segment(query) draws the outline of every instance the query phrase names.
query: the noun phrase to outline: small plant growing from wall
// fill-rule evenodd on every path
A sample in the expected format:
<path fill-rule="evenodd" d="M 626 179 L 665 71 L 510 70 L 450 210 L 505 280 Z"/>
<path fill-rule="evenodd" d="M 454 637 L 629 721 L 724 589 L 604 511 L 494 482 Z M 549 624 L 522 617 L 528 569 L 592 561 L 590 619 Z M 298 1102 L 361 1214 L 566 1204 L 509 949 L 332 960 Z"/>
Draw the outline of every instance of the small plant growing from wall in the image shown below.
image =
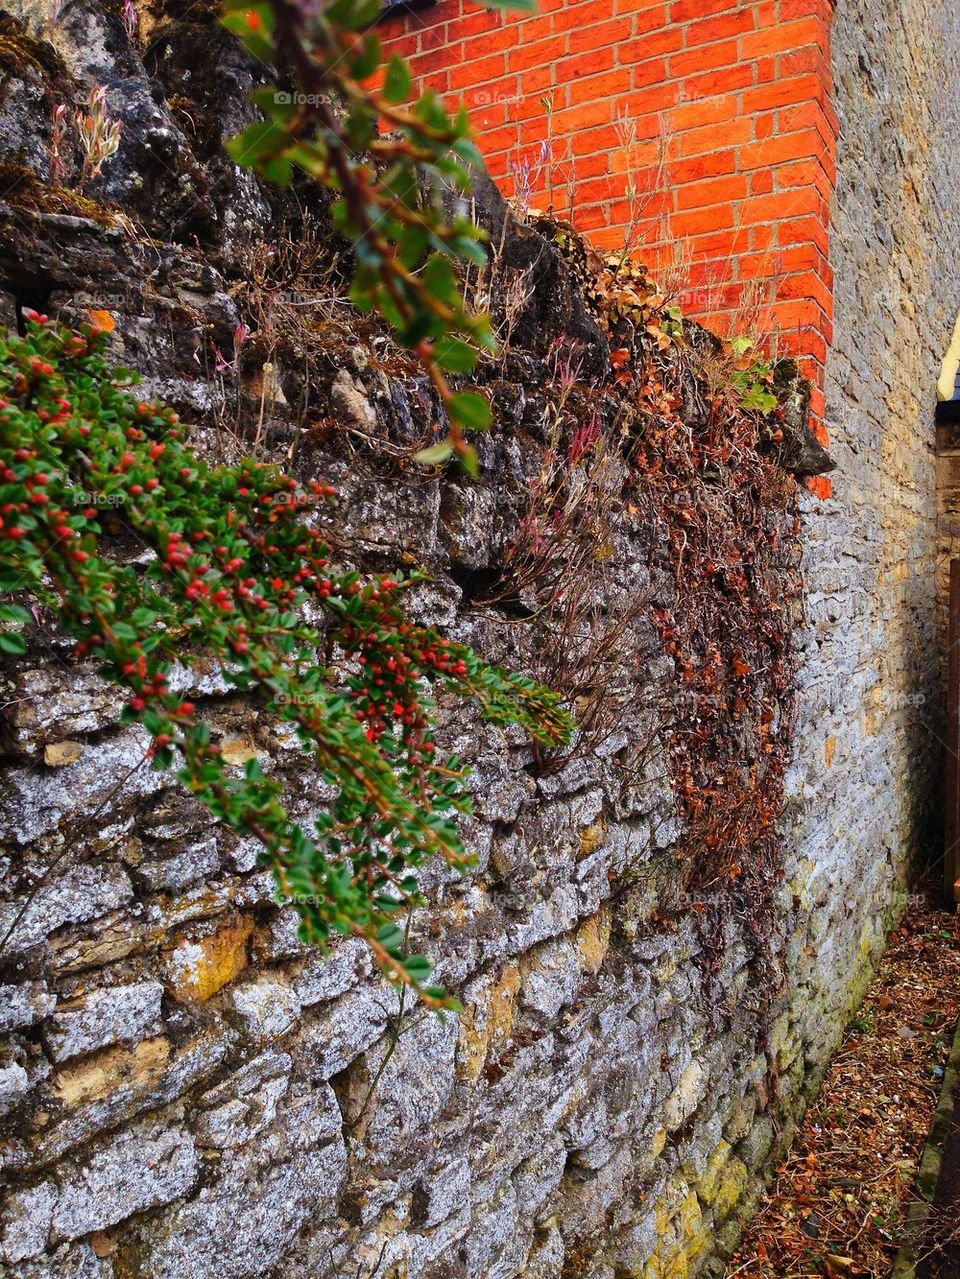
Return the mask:
<path fill-rule="evenodd" d="M 381 14 L 381 0 L 341 0 L 318 10 L 286 0 L 266 0 L 254 5 L 227 0 L 224 22 L 258 61 L 291 67 L 296 92 L 267 86 L 253 96 L 265 118 L 244 130 L 228 147 L 233 160 L 284 186 L 290 182 L 296 167 L 339 195 L 333 210 L 335 225 L 353 241 L 357 262 L 350 297 L 361 312 L 378 311 L 424 364 L 450 423 L 446 437 L 419 455 L 423 464 L 442 464 L 454 455 L 469 473 L 476 469 L 475 455 L 463 432 L 490 426 L 490 405 L 476 392 L 452 390 L 447 375 L 471 372 L 481 350 L 496 351 L 487 316 L 473 314 L 465 307 L 457 267 L 487 265 L 482 233 L 466 215 L 446 216 L 441 197 L 445 183 L 466 196 L 471 187 L 469 164 L 483 163 L 470 136 L 469 119 L 463 107 L 452 118 L 436 94 L 429 90 L 412 102 L 412 76 L 405 60 L 395 57 L 382 69 L 379 38 L 366 28 Z M 531 9 L 531 0 L 488 0 L 489 7 Z"/>
<path fill-rule="evenodd" d="M 82 182 L 92 181 L 100 176 L 104 165 L 119 149 L 122 125 L 111 116 L 106 99 L 106 86 L 94 85 L 90 89 L 85 110 L 76 111 L 76 121 L 82 156 Z"/>
<path fill-rule="evenodd" d="M 545 746 L 565 743 L 572 727 L 556 696 L 523 677 L 486 665 L 471 650 L 409 620 L 402 599 L 417 575 L 363 579 L 333 562 L 324 531 L 336 494 L 320 480 L 305 488 L 273 466 L 251 461 L 212 468 L 190 451 L 175 413 L 131 394 L 136 376 L 104 362 L 102 331 L 92 324 L 72 333 L 31 312 L 25 337 L 0 341 L 0 591 L 28 592 L 58 614 L 62 628 L 129 694 L 123 719 L 146 727 L 156 768 L 177 767 L 180 780 L 223 823 L 258 840 L 282 894 L 298 907 L 305 937 L 321 944 L 335 931 L 365 938 L 389 980 L 415 986 L 429 1004 L 444 1003 L 424 957 L 407 955 L 396 915 L 418 901 L 417 868 L 432 855 L 458 868 L 467 862 L 454 819 L 469 806 L 459 761 L 442 758 L 432 738 L 431 686 L 472 699 L 491 722 L 519 724 Z M 411 74 L 398 59 L 390 63 L 380 90 L 363 87 L 380 65 L 377 37 L 357 34 L 377 13 L 380 0 L 342 0 L 307 19 L 301 7 L 279 1 L 245 8 L 231 2 L 226 20 L 256 57 L 291 64 L 301 91 L 261 90 L 256 99 L 267 116 L 233 143 L 233 155 L 275 181 L 289 181 L 294 163 L 339 192 L 338 222 L 354 241 L 357 264 L 352 296 L 360 310 L 378 308 L 425 364 L 446 410 L 450 433 L 421 459 L 436 464 L 454 455 L 470 470 L 475 460 L 463 431 L 487 425 L 490 411 L 481 395 L 450 389 L 446 375 L 472 369 L 479 347 L 493 348 L 486 320 L 465 310 L 452 263 L 481 261 L 480 233 L 466 217 L 445 218 L 438 200 L 440 178 L 468 185 L 463 162 L 474 155 L 464 114 L 451 121 L 432 94 L 407 107 Z M 337 794 L 309 832 L 293 821 L 283 803 L 282 786 L 250 761 L 240 778 L 230 771 L 193 703 L 170 691 L 169 668 L 214 660 L 232 686 L 258 694 L 292 728 Z M 119 141 L 101 95 L 89 103 L 84 173 L 93 178 Z M 140 543 L 149 562 L 143 571 L 110 555 L 104 511 Z M 31 619 L 19 604 L 4 603 L 0 650 L 15 655 L 25 650 L 19 628 Z M 389 140 L 378 137 L 378 120 L 396 131 Z M 420 199 L 422 179 L 435 196 Z"/>

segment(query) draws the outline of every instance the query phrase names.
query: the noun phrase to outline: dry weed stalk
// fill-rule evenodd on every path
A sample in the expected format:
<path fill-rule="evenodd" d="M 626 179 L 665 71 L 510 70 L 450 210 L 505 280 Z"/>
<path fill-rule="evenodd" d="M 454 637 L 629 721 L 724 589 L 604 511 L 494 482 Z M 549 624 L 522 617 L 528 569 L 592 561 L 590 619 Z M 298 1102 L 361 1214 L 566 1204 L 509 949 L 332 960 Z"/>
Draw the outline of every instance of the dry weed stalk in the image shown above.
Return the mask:
<path fill-rule="evenodd" d="M 513 625 L 536 628 L 536 642 L 529 644 L 531 668 L 539 678 L 547 676 L 577 717 L 578 735 L 572 748 L 539 757 L 541 772 L 555 771 L 575 757 L 603 750 L 637 706 L 637 674 L 654 655 L 652 631 L 650 653 L 626 640 L 649 615 L 652 593 L 647 576 L 622 563 L 617 530 L 625 515 L 622 493 L 628 433 L 620 419 L 605 427 L 596 415 L 578 423 L 572 401 L 580 376 L 575 353 L 559 347 L 554 350 L 552 383 L 559 392 L 547 407 L 544 428 L 546 446 L 539 471 L 529 484 L 529 496 L 499 581 L 484 599 L 484 604 L 507 606 L 524 617 Z M 650 733 L 631 742 L 625 771 L 637 771 L 666 723 L 663 708 L 644 707 L 652 724 Z"/>

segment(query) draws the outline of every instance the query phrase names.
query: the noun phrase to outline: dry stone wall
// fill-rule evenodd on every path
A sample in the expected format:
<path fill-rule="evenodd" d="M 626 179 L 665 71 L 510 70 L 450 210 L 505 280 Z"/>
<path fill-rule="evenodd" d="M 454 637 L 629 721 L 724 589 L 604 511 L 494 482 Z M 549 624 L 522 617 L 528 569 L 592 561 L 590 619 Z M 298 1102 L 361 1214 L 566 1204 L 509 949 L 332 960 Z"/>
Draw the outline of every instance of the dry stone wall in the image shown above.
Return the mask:
<path fill-rule="evenodd" d="M 799 634 L 801 706 L 785 828 L 785 877 L 761 935 L 730 892 L 702 896 L 703 916 L 683 900 L 674 852 L 682 833 L 661 740 L 627 779 L 619 755 L 649 732 L 649 690 L 675 708 L 676 676 L 645 613 L 623 638 L 642 655 L 637 700 L 610 741 L 552 774 L 536 769 L 524 738 L 445 715 L 444 736 L 472 765 L 477 809 L 467 832 L 479 866 L 467 880 L 428 882 L 433 905 L 413 926 L 464 1010 L 444 1021 L 409 1006 L 373 978 L 364 948 L 343 940 L 328 959 L 305 949 L 249 844 L 225 835 L 165 777 L 143 766 L 144 738 L 117 725 L 117 697 L 44 626 L 29 661 L 7 668 L 0 875 L 0 1153 L 3 1181 L 0 1252 L 5 1279 L 325 1279 L 358 1274 L 383 1279 L 676 1279 L 699 1270 L 717 1273 L 771 1158 L 783 1145 L 881 943 L 928 805 L 937 738 L 918 713 L 933 703 L 933 489 L 927 372 L 955 298 L 939 297 L 940 261 L 956 260 L 949 179 L 932 165 L 933 140 L 957 118 L 943 87 L 957 71 L 942 48 L 960 48 L 957 17 L 890 3 L 840 7 L 834 53 L 843 134 L 834 231 L 838 325 L 827 394 L 839 471 L 829 505 L 805 500 L 807 597 Z M 83 205 L 32 211 L 13 201 L 0 210 L 0 255 L 7 311 L 38 302 L 69 320 L 103 306 L 116 318 L 115 357 L 145 373 L 147 389 L 204 423 L 197 447 L 229 454 L 235 388 L 203 374 L 198 334 L 228 350 L 239 307 L 226 282 L 240 277 L 275 212 L 264 194 L 217 161 L 216 127 L 235 128 L 254 74 L 196 10 L 157 21 L 145 69 L 111 10 L 77 0 L 58 44 L 66 76 L 107 78 L 129 110 L 129 145 L 110 195 L 147 221 L 155 242 L 143 248 L 122 224 L 102 225 Z M 383 479 L 362 438 L 374 430 L 399 447 L 417 436 L 433 410 L 425 387 L 376 335 L 353 333 L 334 316 L 312 393 L 318 431 L 297 457 L 338 484 L 350 538 L 366 568 L 425 563 L 434 577 L 414 601 L 418 614 L 521 666 L 536 657 L 515 626 L 471 598 L 496 572 L 542 453 L 545 365 L 524 355 L 495 390 L 499 432 L 481 448 L 485 482 Z M 258 756 L 289 779 L 305 816 L 324 796 L 275 722 L 225 690 L 217 675 L 175 672 L 173 681 L 200 703 L 233 761 Z M 626 517 L 612 547 L 612 587 L 665 589 L 662 548 Z M 11 78 L 19 102 L 52 92 L 42 68 L 25 59 Z M 46 141 L 40 116 L 11 162 L 41 170 Z M 334 448 L 323 432 L 324 415 L 350 429 Z M 275 392 L 274 445 L 290 447 Z M 292 376 L 279 389 L 290 406 L 304 390 Z"/>
<path fill-rule="evenodd" d="M 832 227 L 835 321 L 826 385 L 827 424 L 838 469 L 831 500 L 805 502 L 806 626 L 802 636 L 801 720 L 794 780 L 798 889 L 813 909 L 813 978 L 833 1019 L 850 993 L 845 983 L 830 991 L 831 973 L 850 973 L 877 947 L 891 883 L 902 879 L 908 854 L 937 849 L 942 740 L 935 574 L 938 560 L 933 410 L 936 378 L 960 299 L 960 281 L 950 264 L 960 245 L 960 185 L 943 158 L 960 124 L 960 16 L 954 8 L 920 0 L 916 3 L 838 4 L 833 29 L 835 100 L 841 127 Z"/>

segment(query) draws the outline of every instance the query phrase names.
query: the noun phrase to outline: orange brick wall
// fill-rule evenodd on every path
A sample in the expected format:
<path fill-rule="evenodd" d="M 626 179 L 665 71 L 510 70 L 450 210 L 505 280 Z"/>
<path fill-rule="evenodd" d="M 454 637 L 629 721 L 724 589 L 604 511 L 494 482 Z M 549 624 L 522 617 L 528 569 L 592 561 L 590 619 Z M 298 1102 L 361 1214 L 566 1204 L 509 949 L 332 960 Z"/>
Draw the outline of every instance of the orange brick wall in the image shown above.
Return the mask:
<path fill-rule="evenodd" d="M 671 291 L 679 293 L 685 313 L 724 327 L 776 324 L 782 344 L 802 354 L 819 389 L 831 333 L 832 281 L 828 258 L 829 203 L 833 184 L 837 122 L 831 104 L 829 40 L 833 0 L 543 0 L 532 16 L 489 11 L 463 0 L 444 0 L 421 11 L 384 21 L 382 33 L 387 49 L 407 56 L 421 83 L 467 105 L 491 172 L 509 192 L 528 181 L 531 205 L 564 213 L 599 246 L 630 245 L 657 266 Z"/>

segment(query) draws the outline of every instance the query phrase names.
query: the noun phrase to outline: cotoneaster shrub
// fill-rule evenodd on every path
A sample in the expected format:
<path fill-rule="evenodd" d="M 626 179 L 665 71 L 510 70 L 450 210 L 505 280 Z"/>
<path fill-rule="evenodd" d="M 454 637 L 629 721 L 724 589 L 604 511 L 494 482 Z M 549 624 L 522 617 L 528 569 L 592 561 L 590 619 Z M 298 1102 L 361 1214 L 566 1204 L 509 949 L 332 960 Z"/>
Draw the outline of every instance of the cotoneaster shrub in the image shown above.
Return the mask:
<path fill-rule="evenodd" d="M 418 900 L 416 871 L 426 857 L 439 856 L 456 868 L 467 862 L 453 819 L 468 807 L 461 764 L 441 757 L 432 739 L 429 688 L 440 686 L 477 703 L 489 721 L 519 724 L 545 745 L 563 742 L 571 725 L 555 696 L 524 678 L 484 664 L 475 653 L 406 618 L 402 597 L 418 575 L 365 578 L 333 567 L 319 521 L 336 494 L 320 480 L 305 488 L 274 466 L 248 459 L 235 466 L 210 467 L 188 448 L 174 412 L 134 397 L 135 374 L 109 368 L 102 357 L 103 333 L 92 325 L 76 333 L 29 312 L 26 336 L 0 340 L 0 591 L 28 592 L 56 614 L 63 629 L 77 641 L 76 654 L 96 657 L 102 673 L 129 692 L 122 719 L 146 726 L 155 768 L 176 767 L 181 781 L 219 820 L 262 843 L 261 862 L 273 870 L 280 893 L 297 905 L 305 938 L 322 944 L 333 932 L 364 937 L 390 980 L 414 984 L 429 1002 L 442 1003 L 443 992 L 426 984 L 431 966 L 423 956 L 406 956 L 396 916 Z M 241 779 L 226 766 L 196 706 L 169 691 L 167 673 L 174 662 L 208 668 L 212 658 L 235 688 L 250 691 L 292 726 L 337 796 L 308 832 L 292 821 L 283 804 L 282 785 L 249 762 Z M 146 569 L 115 559 L 103 525 L 106 511 L 148 552 Z M 18 626 L 31 620 L 22 606 L 6 603 L 0 609 L 0 649 L 13 655 L 25 650 Z M 307 604 L 321 611 L 321 623 L 304 619 Z M 322 655 L 332 648 L 341 657 L 335 668 Z"/>

